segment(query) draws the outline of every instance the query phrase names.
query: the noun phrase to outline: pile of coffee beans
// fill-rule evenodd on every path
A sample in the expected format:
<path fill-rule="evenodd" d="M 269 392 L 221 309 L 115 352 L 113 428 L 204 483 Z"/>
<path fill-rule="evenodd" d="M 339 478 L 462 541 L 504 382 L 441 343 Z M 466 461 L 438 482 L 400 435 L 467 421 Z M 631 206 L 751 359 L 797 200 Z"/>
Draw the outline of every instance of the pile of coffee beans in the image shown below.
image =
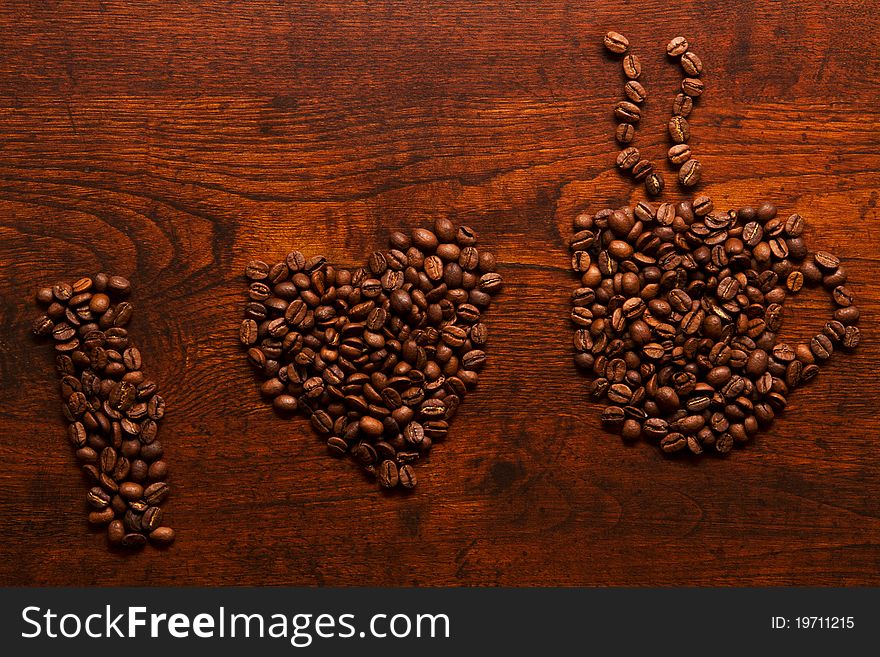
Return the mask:
<path fill-rule="evenodd" d="M 618 122 L 615 134 L 617 141 L 625 147 L 617 155 L 616 166 L 623 172 L 629 173 L 635 181 L 644 181 L 647 193 L 651 196 L 659 196 L 665 188 L 665 181 L 661 173 L 655 169 L 654 162 L 644 157 L 636 147 L 628 146 L 635 138 L 635 126 L 642 118 L 641 104 L 647 99 L 647 91 L 639 80 L 643 71 L 638 56 L 630 52 L 629 39 L 616 32 L 608 32 L 603 39 L 607 50 L 616 55 L 622 55 L 622 67 L 625 79 L 624 93 L 627 99 L 615 104 L 613 111 Z M 702 167 L 699 161 L 692 156 L 688 143 L 691 133 L 687 118 L 704 90 L 704 84 L 700 77 L 703 71 L 703 65 L 700 57 L 690 50 L 689 42 L 683 37 L 679 36 L 671 40 L 666 48 L 667 55 L 678 60 L 685 75 L 672 105 L 672 115 L 667 126 L 669 137 L 672 143 L 667 155 L 670 163 L 679 168 L 678 180 L 683 187 L 692 187 L 701 180 Z"/>
<path fill-rule="evenodd" d="M 582 285 L 573 292 L 571 318 L 575 326 L 575 364 L 593 375 L 592 396 L 607 403 L 601 421 L 628 440 L 643 438 L 656 443 L 665 453 L 688 449 L 697 455 L 709 449 L 723 454 L 770 425 L 785 408 L 790 392 L 819 374 L 819 364 L 829 359 L 836 349 L 853 349 L 859 344 L 859 314 L 838 257 L 824 251 L 809 252 L 803 236 L 805 222 L 798 213 L 781 219 L 772 203 L 725 212 L 716 211 L 710 197 L 700 195 L 692 201 L 655 206 L 649 203 L 577 216 L 571 241 L 572 265 Z M 784 300 L 804 287 L 822 285 L 837 305 L 831 319 L 810 341 L 791 345 L 776 339 L 784 320 Z"/>
<path fill-rule="evenodd" d="M 264 379 L 260 392 L 280 413 L 307 415 L 333 455 L 349 455 L 383 487 L 411 489 L 417 484 L 413 464 L 428 453 L 433 443 L 446 437 L 451 421 L 467 391 L 473 388 L 485 363 L 488 331 L 482 315 L 503 284 L 491 252 L 478 248 L 475 231 L 441 218 L 435 222 L 433 231 L 422 228 L 390 234 L 390 249 L 371 253 L 366 266 L 352 270 L 334 267 L 322 256 L 306 257 L 298 251 L 290 252 L 283 261 L 272 264 L 257 260 L 249 262 L 244 273 L 250 282 L 240 335 L 250 363 Z"/>
<path fill-rule="evenodd" d="M 125 299 L 132 288 L 126 278 L 99 273 L 95 276 L 82 278 L 71 284 L 64 282 L 38 290 L 36 298 L 46 311 L 33 322 L 33 334 L 51 339 L 54 343 L 64 415 L 68 423 L 68 437 L 90 485 L 85 499 L 91 510 L 87 518 L 93 526 L 106 526 L 109 543 L 129 548 L 138 548 L 150 541 L 157 545 L 168 545 L 174 540 L 174 531 L 163 523 L 162 504 L 170 492 L 165 480 L 168 469 L 158 437 L 159 423 L 165 414 L 166 405 L 155 382 L 146 378 L 142 370 L 142 355 L 130 339 L 126 326 L 132 318 L 133 305 Z"/>

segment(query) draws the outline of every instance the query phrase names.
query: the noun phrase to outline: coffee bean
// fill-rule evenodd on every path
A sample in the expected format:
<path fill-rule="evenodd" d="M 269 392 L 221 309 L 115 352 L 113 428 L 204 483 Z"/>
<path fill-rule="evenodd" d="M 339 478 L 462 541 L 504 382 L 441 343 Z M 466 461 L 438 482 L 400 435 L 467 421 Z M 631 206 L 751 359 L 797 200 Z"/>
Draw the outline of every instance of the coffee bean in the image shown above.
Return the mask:
<path fill-rule="evenodd" d="M 801 215 L 794 213 L 785 221 L 784 229 L 787 235 L 793 238 L 798 237 L 803 233 L 804 229 L 805 223 Z"/>
<path fill-rule="evenodd" d="M 814 254 L 815 263 L 821 268 L 825 270 L 834 270 L 838 268 L 840 264 L 840 260 L 837 257 L 830 253 L 825 251 L 819 251 Z"/>
<path fill-rule="evenodd" d="M 675 116 L 687 117 L 691 114 L 693 107 L 693 100 L 690 96 L 683 93 L 678 93 L 673 101 L 672 114 Z"/>
<path fill-rule="evenodd" d="M 93 507 L 97 509 L 104 509 L 110 504 L 110 495 L 99 487 L 92 487 L 87 494 L 87 502 Z"/>
<path fill-rule="evenodd" d="M 260 260 L 252 260 L 245 266 L 245 276 L 251 280 L 259 281 L 268 278 L 270 268 L 268 264 Z"/>
<path fill-rule="evenodd" d="M 115 311 L 113 319 L 113 327 L 122 327 L 127 325 L 130 321 L 133 315 L 133 305 L 127 302 L 121 302 L 115 307 Z"/>
<path fill-rule="evenodd" d="M 239 335 L 241 343 L 250 346 L 256 344 L 258 337 L 258 327 L 256 322 L 252 319 L 245 319 L 242 323 L 240 328 Z"/>
<path fill-rule="evenodd" d="M 64 322 L 63 322 L 54 326 L 52 333 L 54 339 L 59 342 L 70 341 L 76 334 L 76 329 L 70 325 Z"/>
<path fill-rule="evenodd" d="M 625 95 L 634 103 L 639 104 L 645 101 L 647 97 L 647 91 L 637 80 L 631 80 L 625 84 L 624 91 Z"/>
<path fill-rule="evenodd" d="M 846 327 L 840 322 L 836 320 L 828 321 L 823 328 L 822 332 L 834 342 L 838 342 L 843 339 L 846 332 Z"/>
<path fill-rule="evenodd" d="M 682 116 L 675 115 L 669 121 L 668 126 L 668 130 L 670 137 L 674 143 L 679 144 L 687 142 L 690 137 L 690 131 L 688 121 Z"/>
<path fill-rule="evenodd" d="M 704 92 L 704 83 L 699 78 L 689 77 L 682 80 L 681 87 L 682 92 L 691 97 L 698 97 Z"/>
<path fill-rule="evenodd" d="M 417 482 L 414 468 L 408 464 L 404 464 L 399 469 L 398 476 L 400 485 L 406 489 L 412 489 L 416 486 Z"/>
<path fill-rule="evenodd" d="M 686 39 L 680 35 L 674 38 L 667 44 L 666 49 L 667 54 L 674 57 L 682 55 L 687 52 L 689 45 Z"/>
<path fill-rule="evenodd" d="M 162 526 L 157 528 L 150 532 L 149 537 L 150 541 L 157 545 L 164 546 L 171 544 L 175 538 L 175 533 L 173 529 L 169 527 Z"/>
<path fill-rule="evenodd" d="M 804 277 L 801 271 L 792 271 L 786 279 L 786 288 L 793 293 L 798 292 L 802 287 L 804 283 Z"/>
<path fill-rule="evenodd" d="M 705 217 L 714 210 L 714 205 L 711 199 L 708 196 L 702 195 L 695 198 L 692 203 L 693 212 L 699 217 Z"/>
<path fill-rule="evenodd" d="M 696 54 L 691 51 L 681 54 L 681 65 L 686 75 L 692 77 L 699 76 L 702 72 L 703 69 L 701 60 Z"/>
<path fill-rule="evenodd" d="M 860 315 L 859 309 L 855 306 L 850 306 L 839 308 L 833 313 L 833 318 L 843 324 L 848 325 L 858 322 Z"/>
<path fill-rule="evenodd" d="M 810 348 L 814 356 L 819 360 L 827 360 L 832 354 L 834 349 L 831 341 L 825 334 L 817 334 L 810 342 Z"/>
<path fill-rule="evenodd" d="M 127 500 L 137 500 L 141 498 L 144 492 L 143 486 L 133 482 L 125 482 L 119 486 L 119 490 L 120 496 Z"/>
<path fill-rule="evenodd" d="M 619 428 L 623 423 L 626 417 L 624 409 L 618 406 L 609 406 L 604 409 L 601 416 L 602 423 L 614 428 Z"/>
<path fill-rule="evenodd" d="M 842 339 L 842 345 L 848 349 L 853 349 L 857 347 L 860 341 L 860 329 L 855 326 L 846 326 L 844 337 Z"/>
<path fill-rule="evenodd" d="M 633 54 L 627 54 L 623 59 L 622 64 L 624 73 L 626 77 L 632 80 L 635 80 L 639 78 L 641 74 L 641 66 L 639 58 Z"/>
<path fill-rule="evenodd" d="M 47 305 L 53 302 L 55 298 L 53 288 L 51 287 L 42 287 L 37 290 L 36 294 L 36 298 L 37 302 L 42 304 Z"/>
<path fill-rule="evenodd" d="M 616 163 L 617 167 L 623 170 L 630 170 L 640 159 L 640 154 L 639 150 L 633 147 L 629 147 L 620 151 L 617 157 Z"/>
<path fill-rule="evenodd" d="M 114 293 L 121 296 L 129 294 L 131 289 L 131 285 L 128 279 L 121 276 L 115 275 L 109 277 L 107 281 L 106 288 L 109 292 Z"/>
<path fill-rule="evenodd" d="M 618 142 L 622 144 L 627 144 L 631 143 L 635 135 L 635 127 L 630 123 L 619 123 L 616 129 L 615 137 Z"/>
<path fill-rule="evenodd" d="M 146 487 L 143 492 L 143 498 L 145 502 L 151 506 L 155 506 L 161 503 L 166 498 L 170 491 L 169 486 L 163 482 L 156 482 Z"/>
<path fill-rule="evenodd" d="M 668 152 L 668 158 L 674 165 L 681 165 L 691 159 L 691 152 L 690 148 L 687 144 L 681 143 L 682 144 L 677 144 L 671 147 Z"/>
<path fill-rule="evenodd" d="M 652 162 L 642 159 L 633 166 L 631 172 L 633 179 L 638 181 L 644 179 L 653 172 L 654 166 Z"/>
<path fill-rule="evenodd" d="M 661 439 L 660 446 L 663 451 L 667 453 L 672 453 L 680 451 L 687 447 L 687 438 L 682 433 L 676 432 L 669 433 Z"/>
<path fill-rule="evenodd" d="M 140 352 L 136 347 L 130 347 L 123 352 L 123 362 L 126 368 L 130 371 L 140 370 L 142 365 L 142 360 Z"/>
<path fill-rule="evenodd" d="M 124 535 L 119 543 L 124 547 L 134 549 L 142 547 L 146 544 L 147 539 L 143 534 L 132 532 Z"/>
<path fill-rule="evenodd" d="M 615 54 L 623 54 L 628 50 L 629 44 L 628 39 L 619 33 L 610 30 L 604 37 L 604 44 L 606 49 Z"/>
<path fill-rule="evenodd" d="M 700 162 L 695 159 L 688 159 L 683 165 L 679 171 L 679 180 L 682 185 L 689 187 L 696 185 L 700 181 L 702 170 Z"/>
<path fill-rule="evenodd" d="M 71 285 L 65 282 L 56 284 L 52 289 L 52 292 L 55 299 L 60 302 L 65 303 L 73 296 L 73 289 Z"/>
<path fill-rule="evenodd" d="M 786 371 L 786 382 L 789 388 L 792 389 L 796 387 L 801 383 L 804 365 L 802 361 L 798 360 L 793 360 L 788 365 Z"/>
<path fill-rule="evenodd" d="M 832 297 L 834 301 L 838 306 L 845 307 L 851 306 L 853 302 L 853 297 L 849 289 L 842 285 L 841 285 L 834 288 L 832 292 Z"/>
<path fill-rule="evenodd" d="M 658 172 L 655 172 L 648 175 L 645 180 L 645 184 L 646 192 L 651 196 L 659 196 L 663 192 L 665 185 L 665 181 L 662 175 Z"/>
<path fill-rule="evenodd" d="M 381 486 L 387 488 L 392 488 L 398 485 L 399 479 L 399 475 L 397 466 L 393 460 L 385 460 L 380 465 L 377 472 L 377 478 Z"/>
<path fill-rule="evenodd" d="M 614 107 L 614 115 L 618 120 L 629 123 L 639 123 L 641 116 L 641 112 L 638 106 L 629 101 L 621 101 Z"/>
<path fill-rule="evenodd" d="M 165 416 L 166 404 L 164 398 L 157 394 L 151 397 L 147 405 L 147 413 L 150 419 L 157 421 L 161 420 Z"/>

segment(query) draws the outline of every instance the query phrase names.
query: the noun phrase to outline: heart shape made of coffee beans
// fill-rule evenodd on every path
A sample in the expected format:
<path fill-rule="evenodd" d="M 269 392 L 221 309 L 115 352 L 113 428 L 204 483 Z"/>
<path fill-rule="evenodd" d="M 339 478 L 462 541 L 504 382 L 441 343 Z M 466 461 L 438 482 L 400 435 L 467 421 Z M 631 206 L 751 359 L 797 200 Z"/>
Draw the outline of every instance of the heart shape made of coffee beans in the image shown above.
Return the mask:
<path fill-rule="evenodd" d="M 451 421 L 467 391 L 474 387 L 485 361 L 488 332 L 482 316 L 503 284 L 492 253 L 478 248 L 475 231 L 441 218 L 435 222 L 433 231 L 422 228 L 390 234 L 390 249 L 371 253 L 366 266 L 353 270 L 333 267 L 323 256 L 306 257 L 296 250 L 272 266 L 257 259 L 247 264 L 245 275 L 251 281 L 239 336 L 251 364 L 265 380 L 259 389 L 281 414 L 304 413 L 335 456 L 349 455 L 384 487 L 411 489 L 417 484 L 413 464 L 428 453 L 433 443 L 445 439 Z"/>
<path fill-rule="evenodd" d="M 698 196 L 690 202 L 638 205 L 577 216 L 571 243 L 572 266 L 582 284 L 572 294 L 575 364 L 593 375 L 591 396 L 608 403 L 601 416 L 603 424 L 629 440 L 646 438 L 668 453 L 687 450 L 698 455 L 709 449 L 722 454 L 771 425 L 775 416 L 785 409 L 790 392 L 819 374 L 819 364 L 829 359 L 837 346 L 852 350 L 859 344 L 858 312 L 846 283 L 847 275 L 836 256 L 823 250 L 809 254 L 803 237 L 804 221 L 797 213 L 782 221 L 772 203 L 717 213 L 709 196 Z M 825 286 L 837 307 L 831 320 L 808 342 L 791 345 L 778 340 L 787 295 L 796 293 L 804 286 Z"/>

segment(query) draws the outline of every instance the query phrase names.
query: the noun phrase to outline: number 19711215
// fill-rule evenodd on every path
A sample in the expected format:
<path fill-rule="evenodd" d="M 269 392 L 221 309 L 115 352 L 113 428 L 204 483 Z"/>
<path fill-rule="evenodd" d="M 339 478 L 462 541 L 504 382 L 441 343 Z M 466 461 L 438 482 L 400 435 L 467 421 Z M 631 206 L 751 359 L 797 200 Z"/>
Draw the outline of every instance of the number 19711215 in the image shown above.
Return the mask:
<path fill-rule="evenodd" d="M 800 629 L 854 629 L 854 617 L 837 617 L 801 616 L 796 618 L 797 628 Z"/>

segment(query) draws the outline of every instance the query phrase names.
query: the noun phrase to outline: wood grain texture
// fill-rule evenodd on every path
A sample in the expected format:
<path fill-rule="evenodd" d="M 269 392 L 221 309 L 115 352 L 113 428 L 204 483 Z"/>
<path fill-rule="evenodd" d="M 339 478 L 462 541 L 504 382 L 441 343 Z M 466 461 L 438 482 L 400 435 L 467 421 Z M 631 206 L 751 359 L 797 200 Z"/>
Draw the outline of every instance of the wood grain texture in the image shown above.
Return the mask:
<path fill-rule="evenodd" d="M 878 315 L 880 114 L 876 100 L 880 19 L 869 2 L 597 2 L 254 2 L 243 3 L 4 2 L 0 8 L 0 532 L 0 584 L 655 585 L 880 585 L 880 432 L 876 321 Z M 702 190 L 724 208 L 769 199 L 808 218 L 810 247 L 832 249 L 844 260 L 862 311 L 863 344 L 855 355 L 835 357 L 816 381 L 792 396 L 786 415 L 751 444 L 726 458 L 668 459 L 646 443 L 630 447 L 600 429 L 595 405 L 571 362 L 566 238 L 575 213 L 642 198 L 614 170 L 612 105 L 622 88 L 618 65 L 602 53 L 601 36 L 609 28 L 628 34 L 643 62 L 650 99 L 636 145 L 657 159 L 666 151 L 664 128 L 678 74 L 661 53 L 670 37 L 684 33 L 704 60 L 708 90 L 692 116 L 693 146 L 707 169 Z M 497 254 L 507 285 L 490 310 L 490 360 L 478 389 L 467 398 L 446 441 L 419 468 L 420 486 L 410 498 L 382 495 L 350 465 L 331 460 L 304 420 L 281 421 L 257 396 L 256 383 L 235 341 L 245 287 L 240 273 L 249 257 L 278 258 L 293 247 L 357 265 L 395 229 L 424 225 L 438 215 L 469 223 Z M 171 549 L 124 556 L 105 552 L 103 537 L 85 528 L 84 486 L 65 439 L 49 351 L 28 335 L 36 285 L 101 270 L 132 277 L 137 314 L 132 331 L 169 403 L 162 431 L 174 492 L 166 507 L 179 540 Z M 807 337 L 825 319 L 831 304 L 815 291 L 788 304 L 785 335 Z"/>

